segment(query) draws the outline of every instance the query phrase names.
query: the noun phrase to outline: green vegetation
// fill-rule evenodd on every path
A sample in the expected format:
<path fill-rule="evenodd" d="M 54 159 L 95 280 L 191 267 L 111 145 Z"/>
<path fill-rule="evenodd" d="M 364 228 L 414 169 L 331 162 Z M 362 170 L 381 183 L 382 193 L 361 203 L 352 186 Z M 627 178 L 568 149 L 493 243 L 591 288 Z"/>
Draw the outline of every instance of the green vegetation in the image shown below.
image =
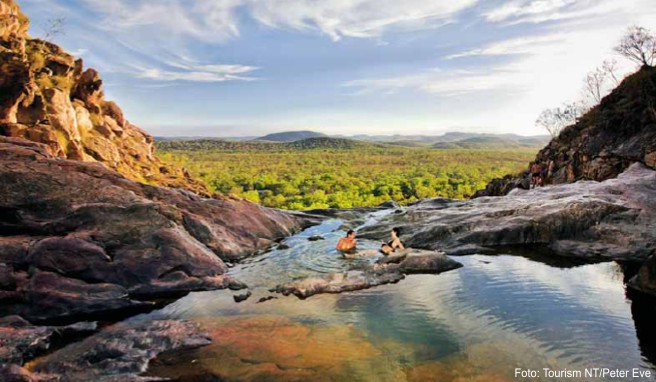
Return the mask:
<path fill-rule="evenodd" d="M 395 146 L 344 140 L 350 142 L 350 146 L 343 141 L 325 140 L 323 147 L 315 139 L 282 144 L 243 142 L 228 142 L 216 140 L 184 141 L 167 141 L 158 143 L 159 157 L 165 161 L 183 165 L 194 175 L 205 181 L 211 190 L 220 193 L 233 194 L 271 207 L 300 210 L 323 208 L 346 208 L 378 205 L 391 199 L 404 204 L 420 199 L 433 197 L 467 198 L 493 178 L 521 171 L 534 156 L 537 149 L 497 150 L 443 150 Z"/>

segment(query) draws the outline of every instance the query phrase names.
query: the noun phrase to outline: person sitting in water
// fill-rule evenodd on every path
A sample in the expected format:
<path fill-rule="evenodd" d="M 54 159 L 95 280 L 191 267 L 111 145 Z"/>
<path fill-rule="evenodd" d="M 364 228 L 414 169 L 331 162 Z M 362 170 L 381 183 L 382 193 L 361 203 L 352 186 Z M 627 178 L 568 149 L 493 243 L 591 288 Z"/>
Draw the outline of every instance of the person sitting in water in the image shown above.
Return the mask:
<path fill-rule="evenodd" d="M 399 250 L 403 250 L 405 249 L 403 244 L 400 240 L 398 236 L 399 236 L 400 232 L 399 228 L 393 228 L 391 232 L 391 240 L 386 243 L 384 241 L 380 250 L 383 254 L 388 255 L 394 252 L 398 249 Z"/>
<path fill-rule="evenodd" d="M 353 230 L 349 230 L 346 235 L 346 237 L 340 239 L 336 247 L 336 249 L 342 252 L 351 252 L 355 251 L 356 247 L 356 234 Z"/>

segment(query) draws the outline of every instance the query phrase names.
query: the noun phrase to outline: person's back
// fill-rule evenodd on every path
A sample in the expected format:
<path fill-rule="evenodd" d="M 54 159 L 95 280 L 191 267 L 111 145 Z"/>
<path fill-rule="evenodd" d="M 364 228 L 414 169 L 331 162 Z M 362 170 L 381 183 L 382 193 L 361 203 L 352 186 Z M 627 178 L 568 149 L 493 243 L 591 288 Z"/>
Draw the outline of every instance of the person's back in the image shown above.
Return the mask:
<path fill-rule="evenodd" d="M 355 239 L 356 235 L 354 231 L 350 229 L 347 233 L 346 237 L 340 239 L 337 244 L 336 249 L 343 252 L 347 252 L 355 250 L 356 245 L 357 243 Z"/>

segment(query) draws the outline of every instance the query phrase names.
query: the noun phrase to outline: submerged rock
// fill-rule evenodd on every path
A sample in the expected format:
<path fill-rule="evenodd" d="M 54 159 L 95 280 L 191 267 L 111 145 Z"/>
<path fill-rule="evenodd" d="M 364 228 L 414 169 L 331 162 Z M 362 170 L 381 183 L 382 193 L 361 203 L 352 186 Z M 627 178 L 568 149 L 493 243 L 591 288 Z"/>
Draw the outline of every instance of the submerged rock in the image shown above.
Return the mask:
<path fill-rule="evenodd" d="M 249 298 L 251 297 L 252 293 L 251 291 L 247 291 L 246 293 L 235 295 L 233 297 L 234 301 L 238 303 L 245 301 Z"/>
<path fill-rule="evenodd" d="M 591 259 L 626 260 L 644 261 L 656 247 L 656 203 L 656 171 L 636 162 L 618 177 L 601 182 L 587 181 L 528 190 L 516 190 L 504 197 L 485 197 L 467 201 L 440 199 L 423 200 L 408 207 L 403 214 L 385 216 L 376 224 L 360 231 L 358 236 L 378 240 L 385 238 L 392 227 L 400 227 L 402 242 L 411 247 L 443 251 L 453 254 L 481 253 L 497 246 L 536 244 L 549 245 L 558 255 L 582 257 Z"/>
<path fill-rule="evenodd" d="M 315 235 L 308 238 L 308 241 L 319 241 L 324 240 L 326 239 L 322 236 L 318 235 Z"/>
<path fill-rule="evenodd" d="M 156 359 L 149 368 L 147 375 L 170 378 L 177 381 L 267 381 L 271 382 L 306 381 L 326 382 L 330 381 L 371 380 L 380 380 L 379 375 L 385 375 L 384 380 L 396 380 L 400 367 L 387 356 L 390 349 L 374 343 L 363 332 L 353 325 L 299 322 L 283 316 L 265 315 L 215 317 L 202 323 L 214 340 L 211 345 L 191 351 L 176 351 L 163 354 Z M 401 348 L 398 353 L 411 354 L 411 349 Z M 391 345 L 389 340 L 386 344 L 396 350 L 400 345 Z"/>
<path fill-rule="evenodd" d="M 366 289 L 381 285 L 399 282 L 408 274 L 437 274 L 462 267 L 461 264 L 449 258 L 445 254 L 433 251 L 425 251 L 413 249 L 408 249 L 383 258 L 375 264 L 346 272 L 342 273 L 332 273 L 324 276 L 312 277 L 280 285 L 272 289 L 272 292 L 280 293 L 286 296 L 292 294 L 300 298 L 304 298 L 323 293 L 339 293 Z"/>

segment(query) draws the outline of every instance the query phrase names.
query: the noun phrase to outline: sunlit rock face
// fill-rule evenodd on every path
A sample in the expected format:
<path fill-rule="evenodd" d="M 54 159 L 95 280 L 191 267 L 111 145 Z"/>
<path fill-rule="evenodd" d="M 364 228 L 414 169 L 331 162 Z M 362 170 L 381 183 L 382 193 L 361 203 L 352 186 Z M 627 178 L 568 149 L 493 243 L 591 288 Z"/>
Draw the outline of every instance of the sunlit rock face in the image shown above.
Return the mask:
<path fill-rule="evenodd" d="M 656 170 L 656 116 L 653 106 L 656 101 L 656 67 L 643 66 L 638 72 L 628 77 L 596 106 L 573 125 L 566 128 L 544 148 L 537 155 L 534 161 L 546 167 L 550 161 L 554 162 L 554 173 L 547 179 L 547 183 L 570 183 L 580 180 L 592 180 L 601 181 L 616 177 L 634 163 L 641 163 Z M 528 189 L 529 185 L 529 169 L 519 176 L 513 174 L 491 181 L 485 189 L 478 192 L 476 196 L 495 196 L 504 195 L 516 188 Z"/>
<path fill-rule="evenodd" d="M 77 60 L 57 45 L 28 36 L 29 21 L 13 0 L 1 0 L 0 5 L 0 135 L 23 138 L 44 144 L 50 154 L 58 157 L 99 163 L 118 172 L 132 180 L 191 190 L 198 193 L 207 194 L 206 187 L 191 179 L 183 169 L 171 166 L 164 166 L 154 155 L 154 140 L 150 135 L 129 122 L 115 103 L 105 100 L 100 75 L 94 69 L 85 69 L 81 59 Z"/>
<path fill-rule="evenodd" d="M 223 288 L 242 288 L 242 284 L 225 276 L 227 267 L 224 261 L 245 257 L 306 226 L 308 222 L 300 217 L 245 201 L 228 198 L 206 199 L 185 191 L 146 185 L 132 181 L 97 163 L 66 160 L 52 156 L 44 145 L 16 138 L 0 137 L 0 302 L 6 303 L 12 312 L 33 320 L 74 317 L 105 312 L 147 307 L 152 304 L 138 300 L 161 296 L 173 296 L 190 291 Z"/>
<path fill-rule="evenodd" d="M 602 182 L 586 181 L 528 190 L 516 190 L 504 197 L 486 197 L 468 201 L 458 201 L 442 199 L 425 200 L 408 207 L 404 213 L 391 215 L 379 223 L 360 232 L 360 236 L 379 240 L 385 238 L 392 227 L 400 227 L 402 240 L 410 247 L 444 250 L 453 254 L 481 253 L 496 246 L 538 244 L 547 245 L 559 255 L 581 257 L 589 259 L 626 260 L 645 261 L 656 247 L 656 203 L 656 171 L 637 162 L 617 177 Z"/>

